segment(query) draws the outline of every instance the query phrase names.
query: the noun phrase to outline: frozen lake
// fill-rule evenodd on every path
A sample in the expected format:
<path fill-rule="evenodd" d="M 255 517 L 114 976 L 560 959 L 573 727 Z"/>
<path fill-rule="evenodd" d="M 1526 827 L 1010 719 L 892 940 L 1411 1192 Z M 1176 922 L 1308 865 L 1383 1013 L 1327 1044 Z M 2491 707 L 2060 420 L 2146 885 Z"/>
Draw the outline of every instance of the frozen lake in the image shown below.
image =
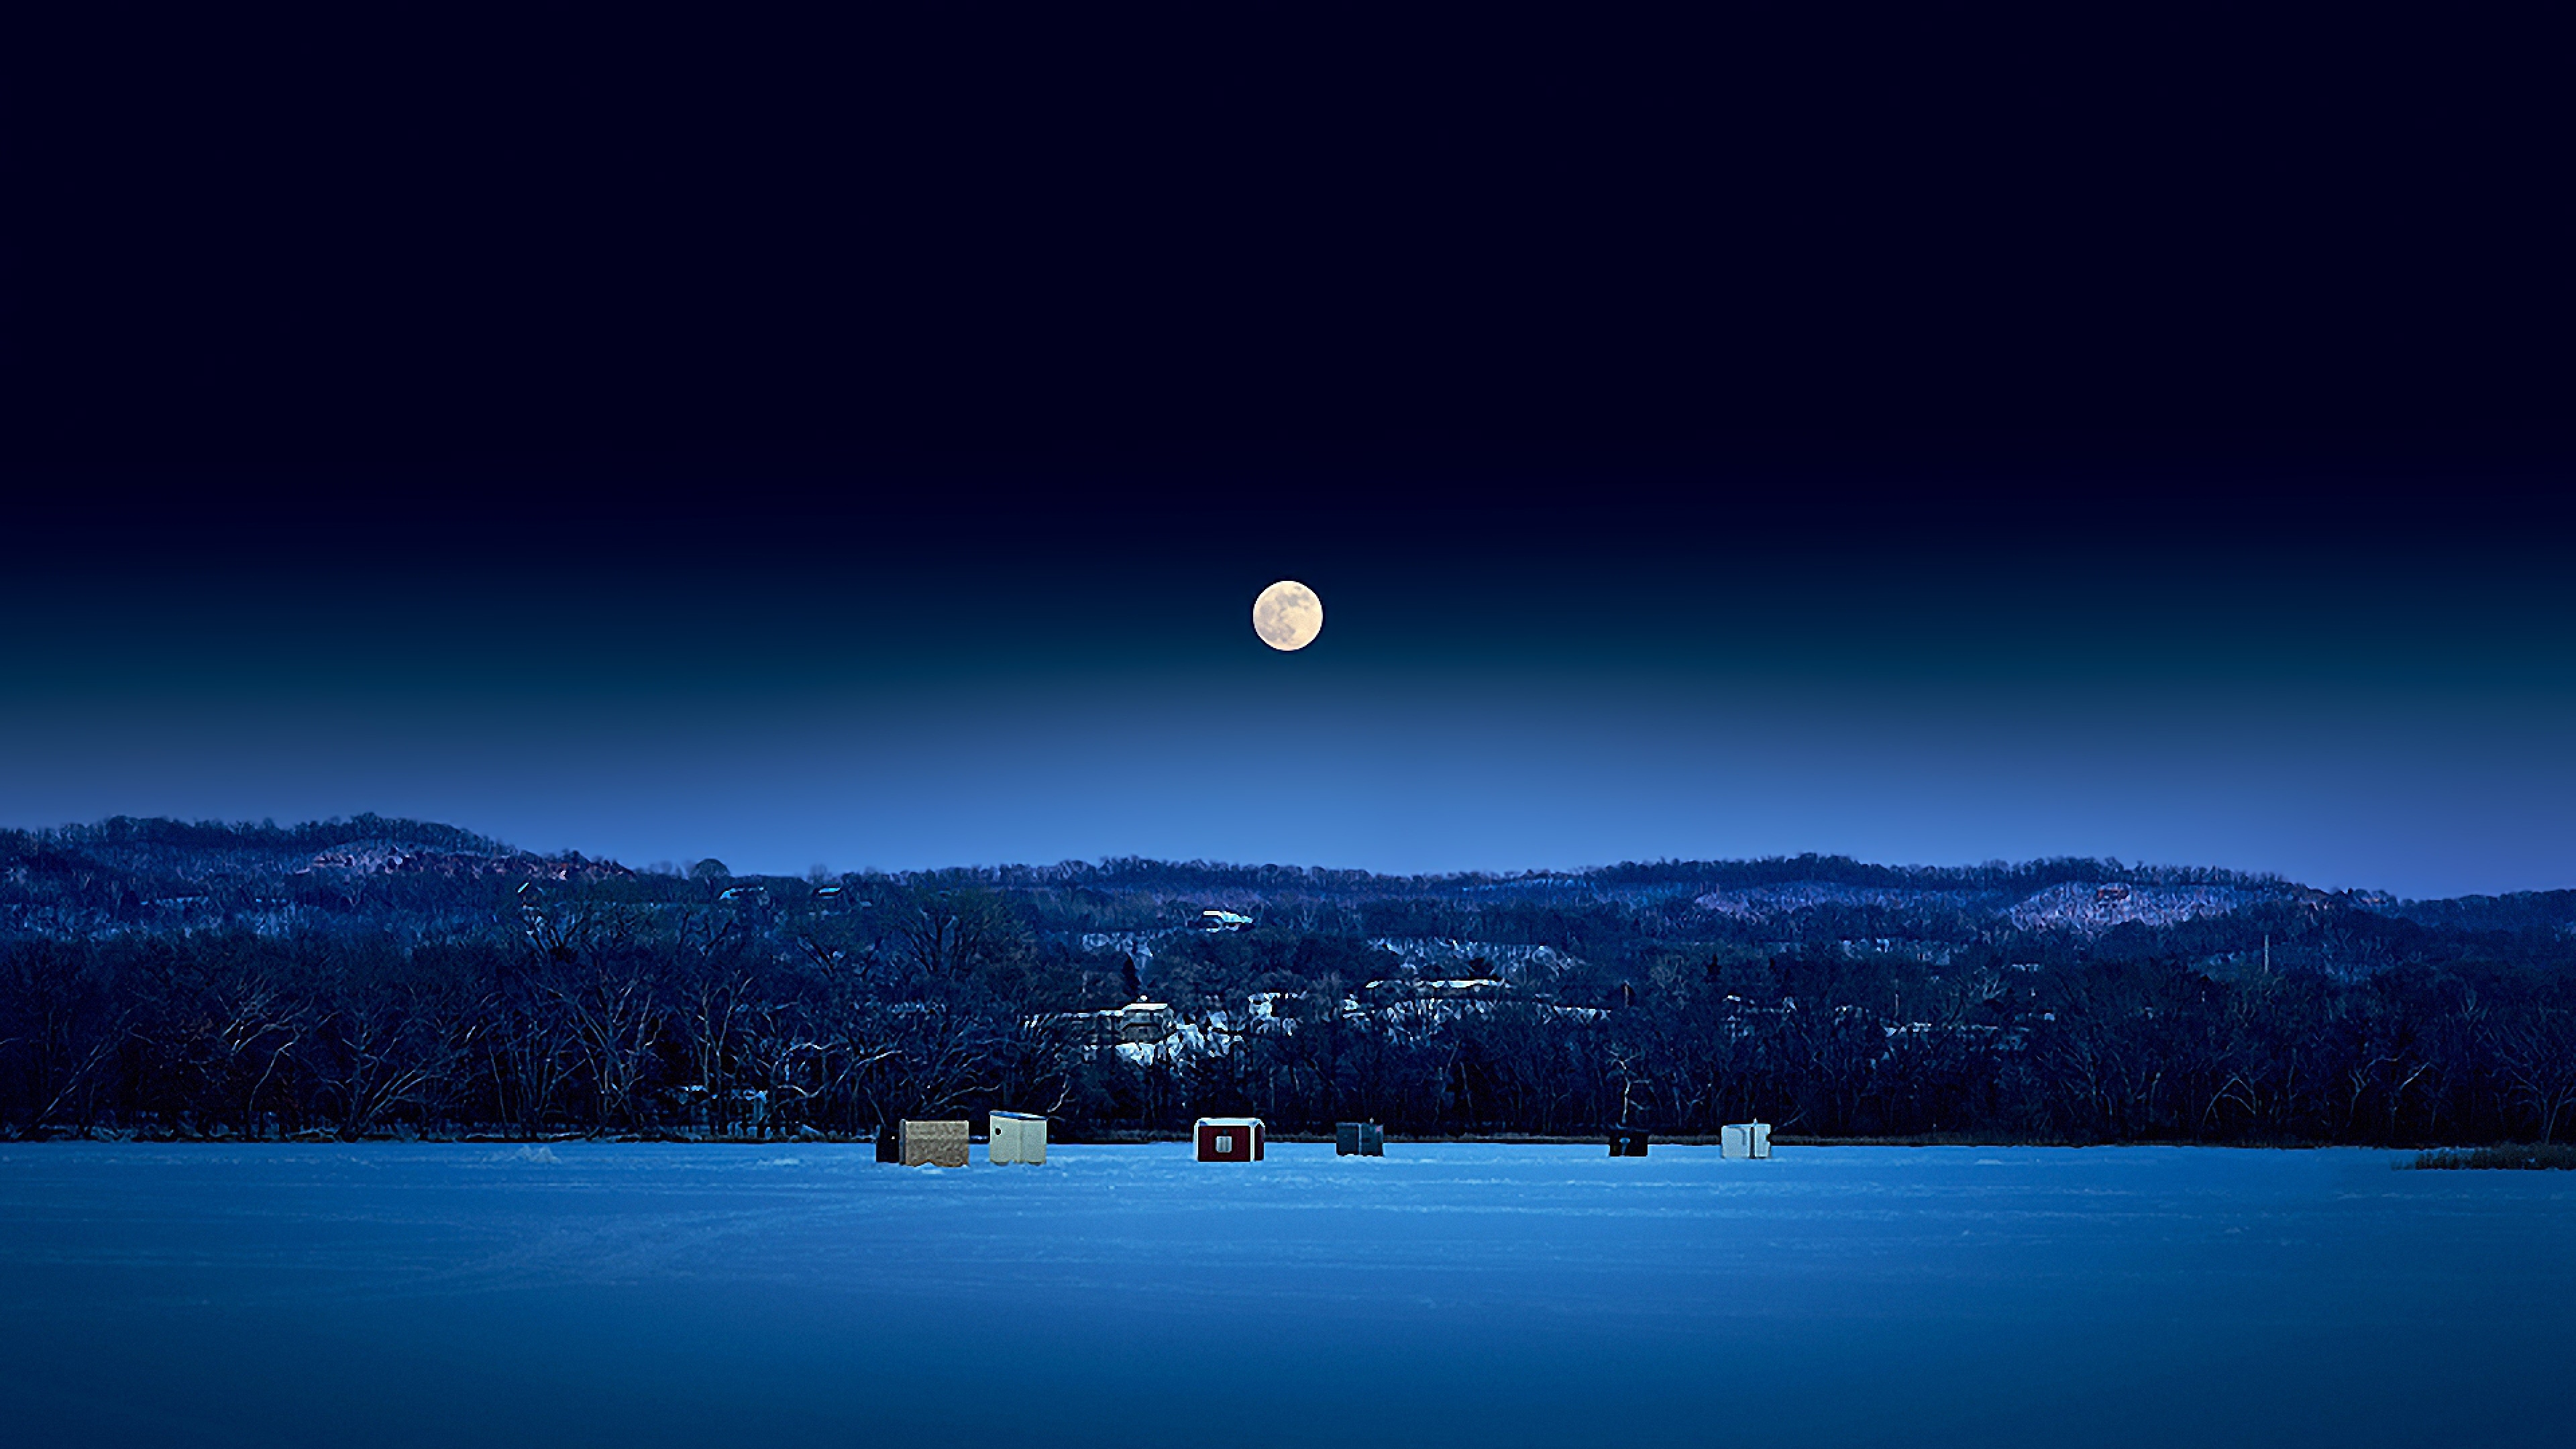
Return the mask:
<path fill-rule="evenodd" d="M 1771 1162 L 1721 1161 L 1714 1148 L 1658 1147 L 1642 1161 L 1587 1147 L 1392 1144 L 1385 1159 L 1336 1159 L 1330 1146 L 1276 1145 L 1260 1165 L 1196 1165 L 1185 1146 L 1055 1147 L 1046 1166 L 941 1170 L 879 1166 L 866 1145 L 194 1146 L 59 1143 L 0 1147 L 0 1440 L 10 1444 L 824 1446 L 884 1444 L 1209 1445 L 2444 1445 L 2568 1443 L 2563 1373 L 2576 1338 L 2576 1173 L 2402 1172 L 2393 1153 L 2167 1149 L 1783 1148 Z"/>

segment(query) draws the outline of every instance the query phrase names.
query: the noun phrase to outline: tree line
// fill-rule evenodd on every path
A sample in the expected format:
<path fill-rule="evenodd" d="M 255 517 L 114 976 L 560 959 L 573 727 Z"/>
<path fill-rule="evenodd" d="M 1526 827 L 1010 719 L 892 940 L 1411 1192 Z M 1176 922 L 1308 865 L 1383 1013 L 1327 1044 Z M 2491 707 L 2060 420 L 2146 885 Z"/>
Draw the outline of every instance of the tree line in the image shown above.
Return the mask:
<path fill-rule="evenodd" d="M 1820 912 L 1723 936 L 1673 902 L 1503 900 L 1479 908 L 1472 925 L 1552 952 L 1509 968 L 1476 958 L 1432 969 L 1378 942 L 1458 920 L 1448 899 L 1280 902 L 1244 932 L 1173 931 L 1174 910 L 1056 886 L 1014 891 L 968 874 L 746 885 L 717 868 L 654 886 L 611 874 L 536 889 L 485 883 L 480 907 L 352 927 L 346 914 L 263 924 L 20 933 L 0 942 L 0 1122 L 18 1137 L 111 1133 L 196 1137 L 865 1135 L 903 1117 L 1011 1109 L 1048 1113 L 1064 1138 L 1181 1131 L 1196 1115 L 1259 1114 L 1285 1133 L 1371 1118 L 1402 1134 L 1586 1134 L 1620 1124 L 1684 1134 L 1758 1117 L 1793 1135 L 2034 1141 L 2429 1144 L 2566 1140 L 2576 1129 L 2576 985 L 2561 932 L 2432 938 L 2401 921 L 2293 911 L 2076 939 L 1955 922 L 1937 943 L 1874 907 Z M 1146 994 L 1169 1004 L 1169 1034 L 1115 1042 L 1102 1015 Z M 1161 919 L 1147 954 L 1066 926 Z M 1489 987 L 1434 983 L 1460 973 L 1501 978 Z"/>

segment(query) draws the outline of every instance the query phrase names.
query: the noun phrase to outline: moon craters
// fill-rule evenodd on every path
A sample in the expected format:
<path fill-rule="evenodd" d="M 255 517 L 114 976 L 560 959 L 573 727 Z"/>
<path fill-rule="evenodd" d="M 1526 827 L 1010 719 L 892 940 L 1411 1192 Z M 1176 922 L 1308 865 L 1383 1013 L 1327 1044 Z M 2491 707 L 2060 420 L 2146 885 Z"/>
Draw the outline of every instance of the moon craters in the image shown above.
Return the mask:
<path fill-rule="evenodd" d="M 1293 580 L 1281 580 L 1266 587 L 1254 602 L 1252 613 L 1253 629 L 1265 644 L 1278 651 L 1300 650 L 1317 638 L 1323 624 L 1323 610 L 1319 597 L 1308 586 Z"/>

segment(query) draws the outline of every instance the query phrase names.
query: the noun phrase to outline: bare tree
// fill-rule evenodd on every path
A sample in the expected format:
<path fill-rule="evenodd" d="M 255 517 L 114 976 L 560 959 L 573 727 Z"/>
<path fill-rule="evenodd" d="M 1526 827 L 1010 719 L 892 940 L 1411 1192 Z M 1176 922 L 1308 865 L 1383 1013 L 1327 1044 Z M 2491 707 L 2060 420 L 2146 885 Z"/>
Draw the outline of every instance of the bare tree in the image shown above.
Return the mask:
<path fill-rule="evenodd" d="M 2572 1109 L 2576 1111 L 2576 1012 L 2560 1006 L 2535 1004 L 2526 1014 L 2498 1025 L 2493 1035 L 2493 1049 L 2516 1098 L 2528 1110 L 2542 1142 L 2551 1142 Z"/>

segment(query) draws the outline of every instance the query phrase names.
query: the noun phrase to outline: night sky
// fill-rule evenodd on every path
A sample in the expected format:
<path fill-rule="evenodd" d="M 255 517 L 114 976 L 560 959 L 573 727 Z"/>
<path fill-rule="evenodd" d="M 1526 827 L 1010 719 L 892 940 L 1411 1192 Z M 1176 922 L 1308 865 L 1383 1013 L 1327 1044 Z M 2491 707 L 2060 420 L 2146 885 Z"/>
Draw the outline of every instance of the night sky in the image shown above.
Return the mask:
<path fill-rule="evenodd" d="M 6 239 L 9 629 L 0 638 L 0 824 L 31 828 L 122 814 L 289 821 L 368 812 L 448 821 L 532 848 L 777 872 L 1148 856 L 1447 872 L 1822 852 L 1925 865 L 2069 855 L 2232 867 L 2415 896 L 2576 886 L 2576 607 L 2569 604 L 2567 202 L 2540 140 L 2571 128 L 2529 37 L 2396 35 L 2083 37 L 1623 35 L 1036 34 L 555 35 L 164 35 L 99 39 L 117 80 L 50 96 Z M 1252 636 L 1252 596 L 1286 576 L 1323 596 L 1322 639 L 1288 656 Z"/>

